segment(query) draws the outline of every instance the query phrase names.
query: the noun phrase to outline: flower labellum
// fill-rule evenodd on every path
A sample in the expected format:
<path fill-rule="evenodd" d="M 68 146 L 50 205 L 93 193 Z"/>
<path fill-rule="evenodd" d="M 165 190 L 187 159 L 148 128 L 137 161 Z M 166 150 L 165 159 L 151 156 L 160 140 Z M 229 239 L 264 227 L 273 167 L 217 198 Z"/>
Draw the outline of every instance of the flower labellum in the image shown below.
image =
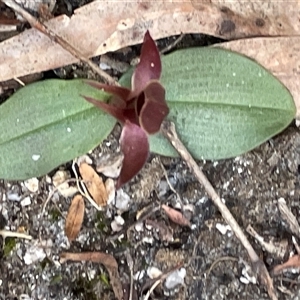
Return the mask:
<path fill-rule="evenodd" d="M 131 80 L 132 89 L 116 86 L 112 86 L 92 81 L 86 82 L 90 85 L 113 95 L 109 103 L 105 103 L 89 97 L 83 97 L 89 102 L 116 118 L 119 122 L 123 124 L 123 128 L 120 140 L 121 149 L 124 155 L 123 164 L 117 184 L 118 188 L 133 178 L 143 167 L 149 155 L 149 143 L 147 134 L 154 134 L 158 132 L 163 121 L 169 112 L 165 97 L 165 90 L 159 81 L 162 69 L 159 52 L 155 43 L 147 30 L 145 36 L 141 51 L 140 61 L 133 74 Z"/>

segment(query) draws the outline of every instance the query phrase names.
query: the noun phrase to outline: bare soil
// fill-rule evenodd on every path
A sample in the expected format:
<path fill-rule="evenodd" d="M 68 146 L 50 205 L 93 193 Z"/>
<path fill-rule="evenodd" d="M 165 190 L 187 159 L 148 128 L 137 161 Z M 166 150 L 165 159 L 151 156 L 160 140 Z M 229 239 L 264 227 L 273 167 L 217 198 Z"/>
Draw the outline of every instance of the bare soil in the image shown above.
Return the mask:
<path fill-rule="evenodd" d="M 56 193 L 42 214 L 42 207 L 54 187 L 51 180 L 56 170 L 40 179 L 38 192 L 29 192 L 23 182 L 0 181 L 0 227 L 13 231 L 25 231 L 33 237 L 33 241 L 13 238 L 1 239 L 2 249 L 0 256 L 0 299 L 67 299 L 114 299 L 107 273 L 102 265 L 94 263 L 60 263 L 59 256 L 61 252 L 103 251 L 112 254 L 118 261 L 121 280 L 128 287 L 130 272 L 127 262 L 128 252 L 133 260 L 133 271 L 137 292 L 132 299 L 143 299 L 142 294 L 147 292 L 151 286 L 147 272 L 150 267 L 156 267 L 165 273 L 180 265 L 186 269 L 185 284 L 173 289 L 167 289 L 163 283 L 156 288 L 149 299 L 269 299 L 261 284 L 251 283 L 252 275 L 246 252 L 226 224 L 198 182 L 179 158 L 169 158 L 152 155 L 140 174 L 122 189 L 130 198 L 130 208 L 121 215 L 126 221 L 120 233 L 112 232 L 111 223 L 117 213 L 116 209 L 100 212 L 90 205 L 87 206 L 82 230 L 74 243 L 69 243 L 64 232 L 65 217 L 71 200 Z M 245 230 L 249 224 L 267 240 L 288 241 L 285 258 L 295 252 L 291 232 L 279 213 L 277 203 L 279 198 L 284 198 L 294 215 L 299 219 L 300 209 L 300 131 L 293 123 L 287 130 L 249 153 L 233 159 L 211 162 L 198 161 L 205 173 L 241 226 Z M 274 278 L 274 284 L 281 299 L 300 299 L 299 269 Z M 172 223 L 162 211 L 153 209 L 161 204 L 167 204 L 174 207 L 178 206 L 178 195 L 183 204 L 190 208 L 191 228 L 186 228 Z M 136 46 L 107 55 L 110 64 L 116 63 L 107 71 L 113 76 L 120 76 L 124 67 L 137 57 L 140 47 Z M 95 166 L 103 154 L 113 155 L 119 148 L 118 141 L 121 127 L 117 126 L 112 134 L 96 149 L 88 154 Z M 84 64 L 78 64 L 43 73 L 44 78 L 95 77 Z M 199 35 L 187 35 L 177 47 L 203 46 L 218 42 L 215 38 Z M 266 252 L 250 236 L 250 241 L 269 269 L 283 261 Z M 141 226 L 136 226 L 136 215 L 143 210 L 149 214 Z M 41 248 L 46 254 L 44 258 L 29 264 L 27 258 L 37 256 Z M 160 49 L 175 41 L 176 36 L 158 42 Z M 15 90 L 14 86 L 1 96 L 3 101 Z M 170 182 L 178 194 L 173 193 L 166 179 L 164 169 Z M 70 163 L 58 168 L 70 171 Z M 173 240 L 168 239 L 166 232 L 171 233 Z M 152 225 L 146 226 L 147 219 Z M 100 62 L 100 57 L 93 59 Z"/>

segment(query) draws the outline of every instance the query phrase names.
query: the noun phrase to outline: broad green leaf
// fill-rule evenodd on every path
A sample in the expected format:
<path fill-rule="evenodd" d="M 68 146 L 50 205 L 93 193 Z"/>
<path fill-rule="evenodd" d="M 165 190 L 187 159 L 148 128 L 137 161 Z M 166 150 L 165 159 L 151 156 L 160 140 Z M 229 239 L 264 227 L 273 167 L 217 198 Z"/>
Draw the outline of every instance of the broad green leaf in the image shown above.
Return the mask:
<path fill-rule="evenodd" d="M 61 80 L 48 80 L 29 85 L 19 90 L 0 107 L 1 130 L 0 135 L 0 178 L 9 179 L 24 179 L 45 174 L 61 164 L 71 160 L 78 156 L 86 153 L 106 138 L 116 123 L 112 117 L 102 112 L 83 99 L 81 95 L 91 96 L 97 99 L 107 100 L 109 96 L 104 93 L 85 84 L 80 80 L 65 81 Z"/>
<path fill-rule="evenodd" d="M 257 63 L 239 54 L 218 48 L 191 48 L 177 51 L 169 55 L 162 57 L 162 75 L 161 82 L 166 90 L 166 97 L 170 110 L 168 118 L 175 122 L 178 134 L 183 142 L 195 158 L 214 159 L 222 159 L 237 156 L 254 148 L 278 133 L 288 126 L 295 116 L 296 110 L 294 102 L 288 90 L 272 75 Z M 151 151 L 167 156 L 176 156 L 177 154 L 168 141 L 159 134 L 150 137 L 150 143 Z M 129 72 L 121 80 L 121 84 L 129 85 Z"/>

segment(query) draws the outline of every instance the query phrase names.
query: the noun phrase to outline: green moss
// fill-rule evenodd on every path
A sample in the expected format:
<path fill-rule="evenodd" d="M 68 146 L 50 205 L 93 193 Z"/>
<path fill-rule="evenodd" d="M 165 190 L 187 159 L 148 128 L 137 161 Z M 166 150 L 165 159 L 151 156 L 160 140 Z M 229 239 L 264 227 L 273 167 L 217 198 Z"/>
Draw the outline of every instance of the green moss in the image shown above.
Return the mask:
<path fill-rule="evenodd" d="M 16 244 L 16 239 L 13 237 L 8 237 L 5 239 L 3 251 L 4 257 L 5 257 L 9 256 L 10 252 L 15 248 Z"/>
<path fill-rule="evenodd" d="M 62 279 L 62 276 L 60 275 L 56 275 L 52 277 L 50 281 L 50 285 L 53 285 L 61 283 Z"/>
<path fill-rule="evenodd" d="M 61 218 L 61 214 L 58 209 L 53 208 L 53 209 L 50 210 L 49 213 L 50 216 L 52 221 L 57 221 Z"/>
<path fill-rule="evenodd" d="M 109 229 L 109 226 L 107 224 L 107 220 L 106 222 L 105 217 L 103 213 L 104 212 L 98 211 L 96 217 L 96 226 L 98 230 L 102 233 L 108 233 Z"/>

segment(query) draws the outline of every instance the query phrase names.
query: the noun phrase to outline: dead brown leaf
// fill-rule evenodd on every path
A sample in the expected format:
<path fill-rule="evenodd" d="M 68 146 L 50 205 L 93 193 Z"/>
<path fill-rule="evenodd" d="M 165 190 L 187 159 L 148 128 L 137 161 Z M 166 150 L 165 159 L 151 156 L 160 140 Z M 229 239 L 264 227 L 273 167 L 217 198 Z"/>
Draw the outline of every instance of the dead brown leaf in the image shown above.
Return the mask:
<path fill-rule="evenodd" d="M 202 33 L 228 39 L 235 39 L 253 36 L 295 36 L 299 34 L 300 30 L 298 15 L 300 0 L 294 1 L 285 1 L 269 0 L 264 2 L 251 0 L 245 1 L 239 0 L 231 2 L 222 0 L 202 1 L 193 0 L 180 2 L 135 0 L 131 1 L 119 1 L 117 6 L 114 1 L 98 0 L 76 10 L 73 16 L 69 18 L 65 14 L 45 23 L 59 36 L 62 37 L 79 50 L 87 58 L 142 42 L 145 31 L 149 29 L 153 38 L 157 39 L 173 35 L 185 33 Z M 0 81 L 2 81 L 32 73 L 57 68 L 77 61 L 74 57 L 41 33 L 34 29 L 30 29 L 0 44 Z"/>
<path fill-rule="evenodd" d="M 76 239 L 77 236 L 81 228 L 84 216 L 84 212 L 85 208 L 83 197 L 80 195 L 76 195 L 73 199 L 69 208 L 66 220 L 65 231 L 66 235 L 68 238 L 70 242 L 71 242 Z"/>
<path fill-rule="evenodd" d="M 283 272 L 288 270 L 289 269 L 296 268 L 300 268 L 300 255 L 295 255 L 291 257 L 286 262 L 276 266 L 273 268 L 272 273 L 275 275 L 279 275 L 283 273 Z"/>
<path fill-rule="evenodd" d="M 73 253 L 65 252 L 60 255 L 61 259 L 61 262 L 64 262 L 68 260 L 75 261 L 89 261 L 103 264 L 106 268 L 109 274 L 110 278 L 110 282 L 115 295 L 118 300 L 122 300 L 123 298 L 123 292 L 122 285 L 120 280 L 120 276 L 118 270 L 118 266 L 117 262 L 113 256 L 105 253 L 99 252 L 93 252 Z"/>
<path fill-rule="evenodd" d="M 173 222 L 182 226 L 186 226 L 190 227 L 191 225 L 190 221 L 184 217 L 182 213 L 174 209 L 169 207 L 169 206 L 163 204 L 162 207 L 167 215 Z"/>
<path fill-rule="evenodd" d="M 90 194 L 97 205 L 101 207 L 106 206 L 108 198 L 108 195 L 104 184 L 102 179 L 91 166 L 86 163 L 81 163 L 79 167 L 79 170 L 81 175 Z"/>

